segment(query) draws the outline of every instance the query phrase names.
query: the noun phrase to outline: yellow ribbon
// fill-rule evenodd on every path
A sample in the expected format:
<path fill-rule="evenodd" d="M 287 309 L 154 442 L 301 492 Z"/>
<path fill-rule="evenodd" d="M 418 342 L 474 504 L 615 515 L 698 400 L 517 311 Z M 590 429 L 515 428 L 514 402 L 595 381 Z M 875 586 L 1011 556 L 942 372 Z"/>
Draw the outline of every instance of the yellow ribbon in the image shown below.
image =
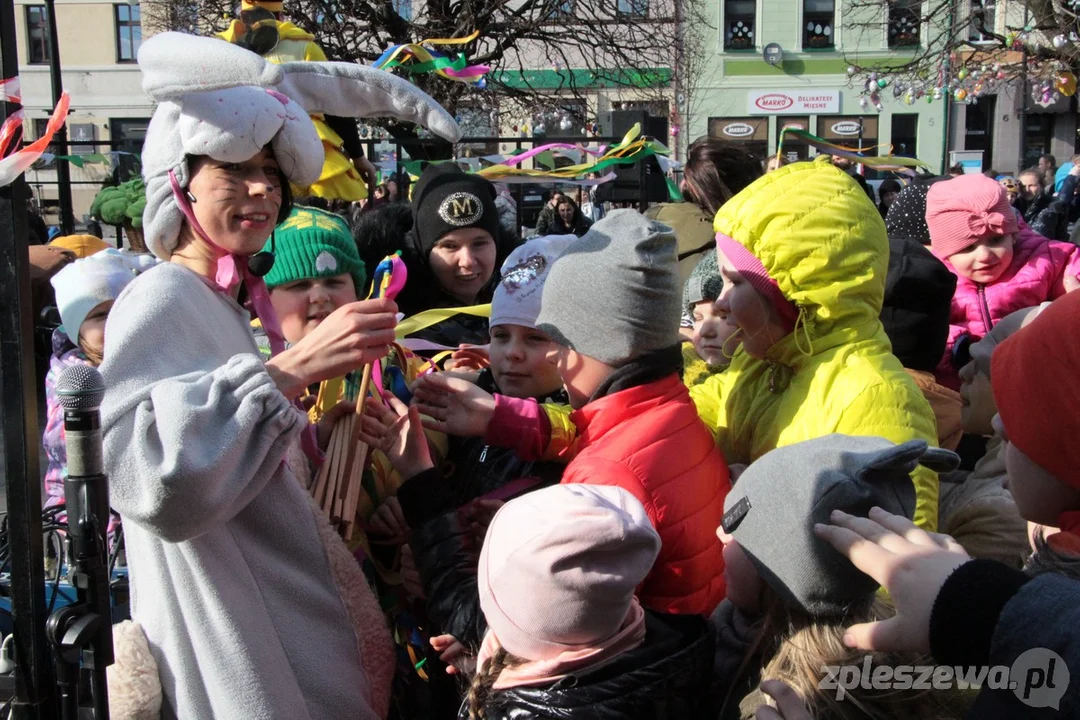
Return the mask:
<path fill-rule="evenodd" d="M 396 338 L 400 340 L 408 336 L 459 314 L 466 314 L 480 317 L 489 318 L 491 313 L 491 304 L 485 304 L 455 308 L 436 308 L 419 313 L 403 320 L 396 326 Z"/>

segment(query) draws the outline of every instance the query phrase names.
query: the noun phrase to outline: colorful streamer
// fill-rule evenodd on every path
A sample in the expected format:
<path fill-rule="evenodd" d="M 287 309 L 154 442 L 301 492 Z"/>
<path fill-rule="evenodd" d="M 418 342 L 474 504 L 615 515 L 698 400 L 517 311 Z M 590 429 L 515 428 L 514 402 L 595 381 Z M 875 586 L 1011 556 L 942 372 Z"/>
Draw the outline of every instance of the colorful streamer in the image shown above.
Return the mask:
<path fill-rule="evenodd" d="M 484 75 L 490 71 L 490 67 L 485 65 L 469 66 L 463 53 L 452 57 L 427 46 L 435 45 L 464 45 L 477 39 L 480 35 L 479 31 L 475 31 L 465 38 L 436 38 L 423 40 L 418 43 L 401 44 L 390 47 L 372 64 L 374 68 L 386 70 L 400 68 L 410 74 L 421 74 L 434 73 L 445 79 L 473 84 L 482 88 L 486 86 Z"/>
<path fill-rule="evenodd" d="M 846 158 L 876 170 L 891 171 L 914 176 L 917 168 L 930 168 L 927 164 L 915 158 L 888 155 L 882 156 L 869 156 L 863 155 L 858 151 L 836 144 L 812 134 L 804 130 L 792 128 L 784 128 L 781 132 L 778 144 L 777 153 L 781 155 L 784 139 L 789 136 L 796 137 L 823 153 Z"/>
<path fill-rule="evenodd" d="M 29 145 L 0 160 L 0 188 L 9 185 L 29 168 L 42 154 L 51 142 L 53 137 L 66 120 L 70 104 L 70 97 L 68 93 L 64 92 L 47 124 L 45 132 L 42 136 Z M 8 119 L 0 132 L 2 136 L 7 130 L 7 123 L 15 117 Z"/>
<path fill-rule="evenodd" d="M 2 127 L 0 127 L 0 158 L 7 157 L 13 148 L 14 139 L 19 136 L 25 114 L 21 108 L 6 119 Z"/>
<path fill-rule="evenodd" d="M 19 76 L 0 80 L 0 102 L 7 102 L 21 104 L 21 85 Z"/>
<path fill-rule="evenodd" d="M 514 182 L 513 178 L 526 178 L 530 181 L 543 180 L 561 181 L 566 180 L 576 180 L 590 173 L 603 173 L 617 165 L 633 164 L 652 156 L 665 156 L 669 151 L 665 146 L 654 140 L 640 135 L 641 131 L 640 124 L 636 124 L 619 143 L 606 149 L 593 164 L 583 163 L 555 169 L 527 169 L 510 166 L 522 156 L 516 156 L 501 163 L 482 169 L 476 173 L 493 182 Z M 551 146 L 543 146 L 524 154 L 534 156 L 538 153 L 549 150 Z M 591 151 L 587 148 L 578 146 L 573 149 Z"/>

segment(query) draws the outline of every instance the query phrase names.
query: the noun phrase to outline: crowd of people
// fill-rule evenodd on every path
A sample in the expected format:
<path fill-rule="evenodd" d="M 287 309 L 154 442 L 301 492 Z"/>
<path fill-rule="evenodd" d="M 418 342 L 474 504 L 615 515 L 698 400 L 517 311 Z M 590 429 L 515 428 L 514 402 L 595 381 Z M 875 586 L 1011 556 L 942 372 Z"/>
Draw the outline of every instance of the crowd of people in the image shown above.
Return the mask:
<path fill-rule="evenodd" d="M 292 195 L 323 172 L 319 133 L 257 55 L 222 42 L 165 33 L 145 42 L 140 57 L 148 91 L 159 101 L 144 149 L 146 256 L 106 248 L 87 238 L 55 241 L 78 259 L 51 277 L 62 322 L 49 375 L 48 504 L 63 503 L 63 430 L 51 392 L 57 373 L 75 363 L 99 367 L 107 386 L 102 415 L 111 504 L 123 523 L 135 626 L 109 675 L 116 717 L 243 718 L 850 718 L 1071 717 L 1080 714 L 1080 684 L 1067 684 L 1080 652 L 1075 636 L 1080 594 L 1080 461 L 1073 446 L 1080 366 L 1080 248 L 1039 234 L 1003 183 L 982 174 L 916 178 L 880 188 L 876 204 L 855 167 L 828 156 L 770 167 L 738 146 L 704 137 L 689 146 L 680 201 L 588 218 L 570 197 L 554 191 L 527 241 L 506 221 L 501 189 L 451 163 L 429 165 L 409 188 L 377 189 L 363 214 Z M 336 425 L 355 411 L 365 366 L 381 363 L 355 432 L 369 449 L 355 534 L 342 537 L 312 496 Z M 1031 672 L 1009 683 L 879 685 L 880 668 L 1011 666 L 1035 648 L 1050 654 L 1037 688 Z M 367 90 L 402 117 L 438 125 L 435 102 L 404 84 Z M 409 277 L 395 298 L 368 295 L 379 261 L 398 253 Z M 182 70 L 192 52 L 213 59 L 214 77 Z M 1062 688 L 1052 707 L 1027 702 L 1046 685 Z M 874 675 L 852 684 L 827 669 L 853 667 Z M 274 263 L 258 275 L 258 254 Z"/>

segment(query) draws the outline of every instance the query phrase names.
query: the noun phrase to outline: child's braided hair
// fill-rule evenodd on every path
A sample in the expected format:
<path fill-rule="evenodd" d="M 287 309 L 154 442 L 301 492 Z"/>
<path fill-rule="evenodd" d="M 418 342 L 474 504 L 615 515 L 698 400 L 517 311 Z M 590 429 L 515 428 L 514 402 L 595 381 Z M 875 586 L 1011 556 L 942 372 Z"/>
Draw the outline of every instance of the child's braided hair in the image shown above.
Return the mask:
<path fill-rule="evenodd" d="M 478 667 L 467 694 L 467 700 L 469 712 L 469 720 L 485 720 L 487 716 L 486 707 L 492 692 L 494 684 L 504 669 L 526 662 L 511 655 L 503 648 L 499 647 L 482 667 Z"/>

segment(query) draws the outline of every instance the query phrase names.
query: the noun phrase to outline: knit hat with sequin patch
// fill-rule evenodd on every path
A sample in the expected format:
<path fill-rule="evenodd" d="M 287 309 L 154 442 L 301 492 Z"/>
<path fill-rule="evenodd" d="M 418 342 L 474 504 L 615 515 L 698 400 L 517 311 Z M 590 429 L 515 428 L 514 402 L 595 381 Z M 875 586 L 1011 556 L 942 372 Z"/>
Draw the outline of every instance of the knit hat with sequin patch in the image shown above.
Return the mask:
<path fill-rule="evenodd" d="M 533 238 L 514 250 L 502 265 L 500 282 L 495 290 L 491 305 L 490 327 L 511 324 L 534 328 L 540 311 L 543 288 L 552 264 L 567 248 L 578 240 L 577 235 L 553 235 Z"/>

